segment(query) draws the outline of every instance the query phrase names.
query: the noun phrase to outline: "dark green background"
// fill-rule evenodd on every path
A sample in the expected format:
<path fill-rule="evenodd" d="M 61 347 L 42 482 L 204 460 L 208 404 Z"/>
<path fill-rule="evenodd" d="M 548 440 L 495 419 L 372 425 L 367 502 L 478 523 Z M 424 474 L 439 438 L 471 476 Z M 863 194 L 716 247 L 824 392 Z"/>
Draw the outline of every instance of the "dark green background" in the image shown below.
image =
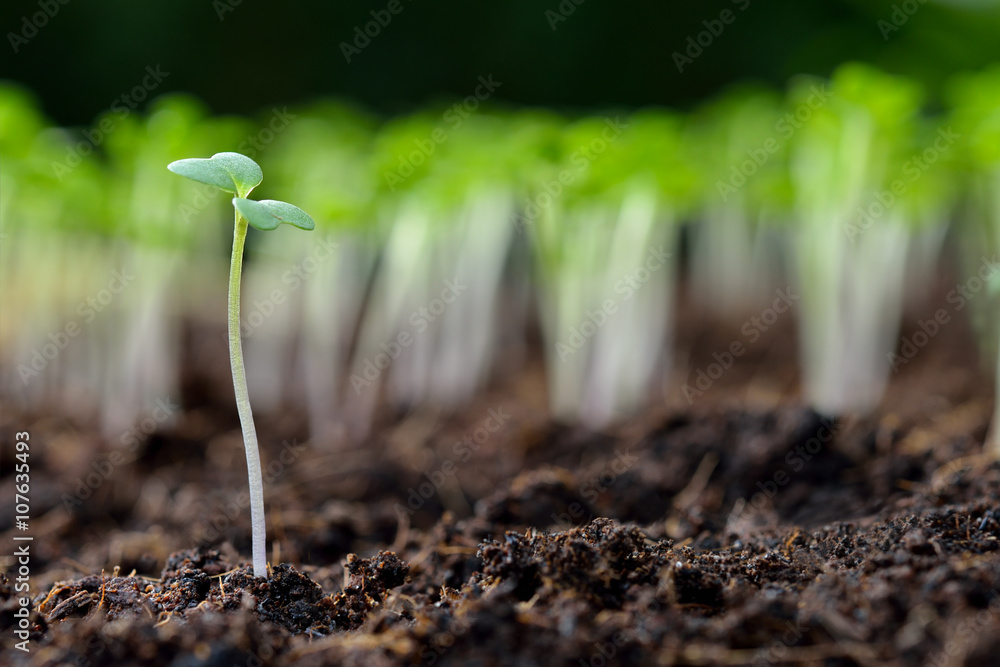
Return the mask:
<path fill-rule="evenodd" d="M 856 58 L 923 79 L 935 97 L 948 74 L 1000 61 L 1000 3 L 996 0 L 910 0 L 824 0 L 820 2 L 747 0 L 613 2 L 609 0 L 586 0 L 553 32 L 544 11 L 558 9 L 560 0 L 504 0 L 484 4 L 455 0 L 400 0 L 404 8 L 348 65 L 338 44 L 352 39 L 354 27 L 371 21 L 370 10 L 384 10 L 389 0 L 293 0 L 285 3 L 243 0 L 220 21 L 212 0 L 71 0 L 15 55 L 6 34 L 21 31 L 23 16 L 39 11 L 38 1 L 7 0 L 3 11 L 0 77 L 21 82 L 38 94 L 47 113 L 62 124 L 86 124 L 142 79 L 146 65 L 158 65 L 170 75 L 156 93 L 180 90 L 194 92 L 218 112 L 253 112 L 270 105 L 302 101 L 324 93 L 352 98 L 380 112 L 406 111 L 423 102 L 455 99 L 472 93 L 478 76 L 491 74 L 502 83 L 496 99 L 514 103 L 584 109 L 661 104 L 684 108 L 734 81 L 753 77 L 780 86 L 796 72 L 828 74 L 837 63 Z M 680 74 L 671 56 L 728 7 L 737 18 Z M 886 40 L 877 25 L 905 3 L 918 10 Z"/>

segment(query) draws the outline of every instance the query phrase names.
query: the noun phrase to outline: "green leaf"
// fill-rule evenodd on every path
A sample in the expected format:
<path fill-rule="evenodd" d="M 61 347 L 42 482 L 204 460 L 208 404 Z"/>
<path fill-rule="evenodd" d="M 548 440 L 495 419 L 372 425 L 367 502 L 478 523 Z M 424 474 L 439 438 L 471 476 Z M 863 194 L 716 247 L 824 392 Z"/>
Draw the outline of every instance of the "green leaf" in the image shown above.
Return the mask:
<path fill-rule="evenodd" d="M 275 229 L 279 224 L 285 223 L 306 230 L 312 230 L 315 226 L 313 219 L 301 209 L 293 205 L 281 201 L 271 200 L 256 201 L 238 197 L 233 199 L 233 204 L 239 213 L 255 228 L 266 231 Z"/>
<path fill-rule="evenodd" d="M 167 168 L 171 171 L 197 182 L 218 187 L 223 190 L 244 197 L 263 180 L 262 170 L 255 161 L 241 154 L 232 152 L 223 152 L 206 159 L 202 158 L 183 159 L 170 163 Z"/>

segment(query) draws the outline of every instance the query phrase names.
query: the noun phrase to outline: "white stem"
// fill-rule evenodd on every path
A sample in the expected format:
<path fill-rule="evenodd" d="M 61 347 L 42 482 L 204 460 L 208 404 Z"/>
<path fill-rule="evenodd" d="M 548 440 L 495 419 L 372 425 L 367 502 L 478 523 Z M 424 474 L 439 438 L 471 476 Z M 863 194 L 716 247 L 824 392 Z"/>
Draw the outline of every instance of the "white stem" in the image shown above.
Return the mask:
<path fill-rule="evenodd" d="M 240 286 L 244 245 L 248 223 L 237 211 L 236 216 L 229 285 L 228 314 L 228 325 L 230 356 L 235 394 L 244 440 L 248 471 L 251 512 L 253 567 L 255 577 L 267 577 L 266 560 L 266 533 L 262 474 L 257 437 L 252 415 L 243 360 L 240 330 Z"/>

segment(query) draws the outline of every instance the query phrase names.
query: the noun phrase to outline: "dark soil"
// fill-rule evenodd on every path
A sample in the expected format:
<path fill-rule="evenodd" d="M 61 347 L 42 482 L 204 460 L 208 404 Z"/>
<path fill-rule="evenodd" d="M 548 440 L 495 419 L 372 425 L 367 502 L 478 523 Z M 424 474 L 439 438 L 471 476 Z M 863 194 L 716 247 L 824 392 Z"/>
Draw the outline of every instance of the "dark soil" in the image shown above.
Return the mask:
<path fill-rule="evenodd" d="M 830 422 L 799 406 L 790 326 L 778 326 L 692 406 L 673 392 L 660 407 L 607 432 L 595 433 L 547 422 L 538 368 L 504 379 L 460 414 L 380 414 L 378 428 L 360 449 L 335 440 L 295 440 L 305 421 L 293 408 L 260 424 L 270 483 L 266 489 L 272 565 L 268 580 L 251 577 L 242 444 L 227 383 L 223 336 L 198 336 L 189 360 L 183 411 L 147 438 L 91 490 L 85 478 L 122 447 L 119 439 L 72 421 L 36 414 L 5 414 L 0 424 L 3 441 L 25 428 L 32 433 L 31 653 L 16 650 L 13 580 L 0 579 L 0 663 L 19 665 L 593 665 L 625 664 L 1000 665 L 1000 464 L 980 456 L 993 398 L 976 371 L 969 332 L 957 324 L 942 333 L 895 377 L 885 404 L 871 417 Z M 708 323 L 682 331 L 676 387 L 739 334 L 737 328 Z M 13 453 L 3 449 L 3 498 L 13 497 Z M 502 428 L 466 445 L 490 416 L 503 421 Z M 14 523 L 10 502 L 0 510 L 4 526 Z M 7 554 L 3 566 L 13 574 L 16 561 Z"/>

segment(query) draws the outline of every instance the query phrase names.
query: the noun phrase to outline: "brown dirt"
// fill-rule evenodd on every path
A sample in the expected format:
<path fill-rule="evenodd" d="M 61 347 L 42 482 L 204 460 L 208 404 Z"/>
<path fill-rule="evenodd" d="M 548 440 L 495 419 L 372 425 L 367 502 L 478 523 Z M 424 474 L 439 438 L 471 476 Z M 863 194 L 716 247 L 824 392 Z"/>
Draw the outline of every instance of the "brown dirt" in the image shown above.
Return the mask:
<path fill-rule="evenodd" d="M 14 559 L 3 556 L 9 577 L 0 578 L 0 663 L 18 665 L 588 665 L 631 664 L 996 665 L 1000 654 L 1000 464 L 979 456 L 993 400 L 977 370 L 969 331 L 956 320 L 896 376 L 884 404 L 874 416 L 829 422 L 798 404 L 791 323 L 780 323 L 692 406 L 673 388 L 661 406 L 624 425 L 597 434 L 546 420 L 538 365 L 503 379 L 459 415 L 445 416 L 423 409 L 401 417 L 385 411 L 363 448 L 302 439 L 303 419 L 293 408 L 260 424 L 265 462 L 274 464 L 266 491 L 272 568 L 269 581 L 251 577 L 242 447 L 223 365 L 198 361 L 217 357 L 221 336 L 197 336 L 191 348 L 182 412 L 150 434 L 90 490 L 85 480 L 123 446 L 90 426 L 50 415 L 7 412 L 0 420 L 0 438 L 26 428 L 32 433 L 32 653 L 14 650 Z M 692 318 L 680 335 L 677 386 L 738 336 L 739 327 Z M 494 415 L 504 424 L 472 447 L 458 445 Z M 12 498 L 13 452 L 2 450 L 2 497 Z M 2 525 L 14 523 L 8 502 Z"/>

